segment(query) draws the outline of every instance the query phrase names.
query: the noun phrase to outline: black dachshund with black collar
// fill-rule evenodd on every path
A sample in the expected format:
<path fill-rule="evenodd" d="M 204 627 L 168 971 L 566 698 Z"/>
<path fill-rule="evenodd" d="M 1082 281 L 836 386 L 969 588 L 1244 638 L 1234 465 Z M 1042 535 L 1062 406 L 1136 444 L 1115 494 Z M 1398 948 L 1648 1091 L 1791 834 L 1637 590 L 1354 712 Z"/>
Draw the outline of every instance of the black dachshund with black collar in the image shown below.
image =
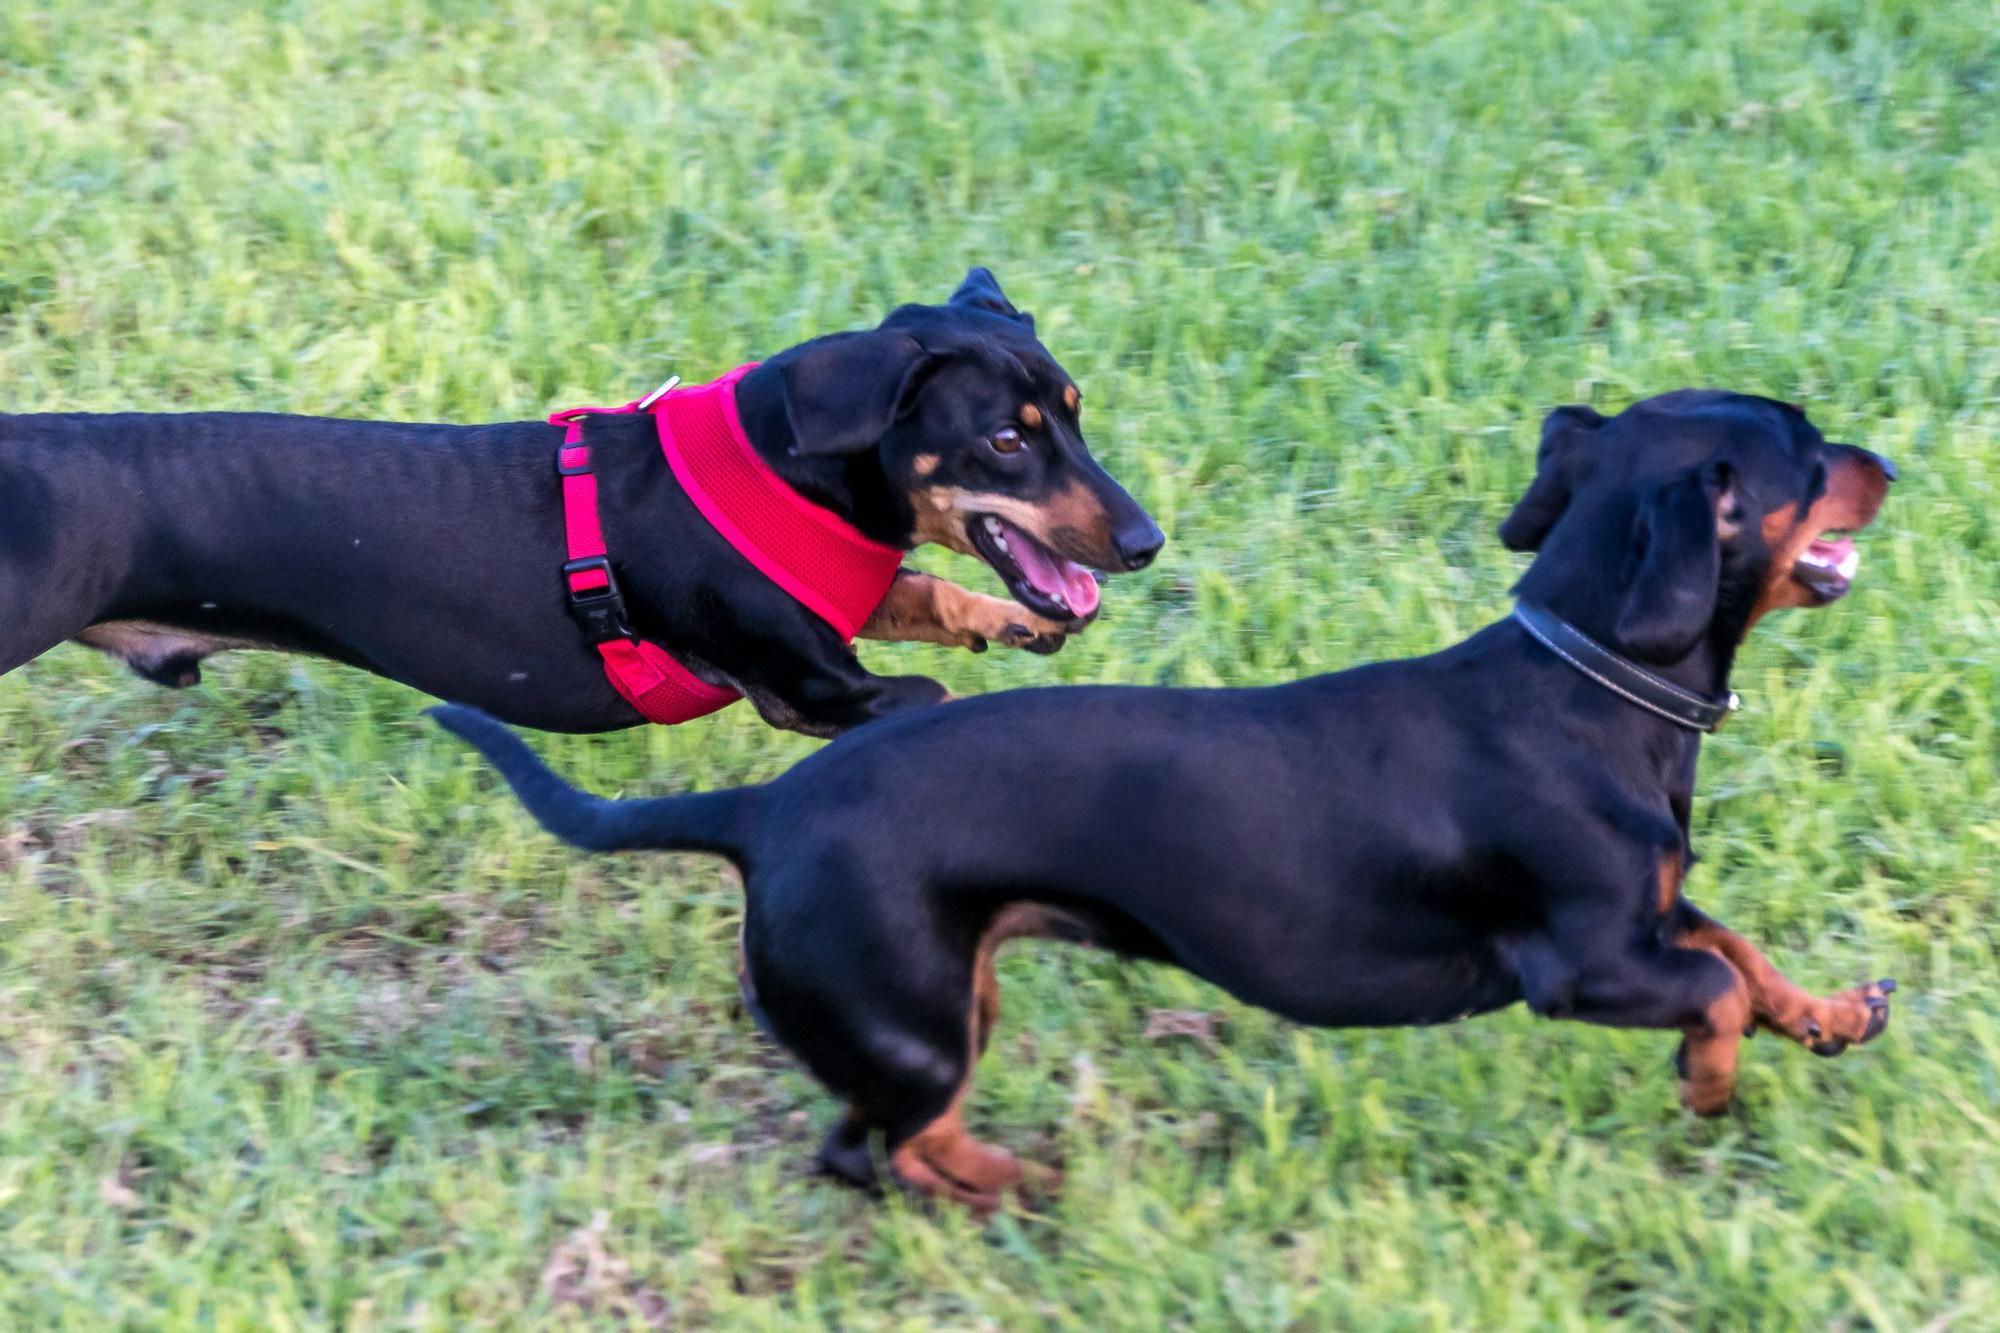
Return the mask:
<path fill-rule="evenodd" d="M 0 675 L 69 640 L 108 651 L 163 686 L 195 683 L 204 657 L 233 648 L 266 648 L 320 654 L 539 729 L 591 733 L 639 723 L 566 606 L 564 516 L 555 461 L 563 431 L 542 421 L 460 427 L 254 414 L 0 415 Z M 989 640 L 1049 653 L 1096 613 L 1091 572 L 1139 569 L 1165 540 L 1154 522 L 1090 455 L 1081 432 L 1079 391 L 985 269 L 974 269 L 945 306 L 902 306 L 875 329 L 820 338 L 774 355 L 738 382 L 735 403 L 752 447 L 786 485 L 883 546 L 944 545 L 987 560 L 1005 579 L 1013 601 L 977 594 L 911 570 L 900 574 L 860 635 L 984 649 Z M 774 724 L 824 736 L 946 694 L 932 679 L 871 675 L 835 630 L 765 577 L 704 520 L 663 459 L 651 416 L 593 416 L 585 427 L 597 474 L 599 518 L 635 634 L 660 644 L 708 684 L 739 690 Z"/>
<path fill-rule="evenodd" d="M 984 1209 L 1024 1175 L 1016 1160 L 969 1137 L 960 1110 L 998 1011 L 993 952 L 1008 937 L 1045 934 L 1179 965 L 1243 999 L 1305 1023 L 1334 1026 L 1442 1023 L 1524 1001 L 1540 1015 L 1678 1032 L 1681 1100 L 1696 1113 L 1719 1113 L 1733 1094 L 1741 1039 L 1761 1026 L 1828 1055 L 1878 1035 L 1888 1019 L 1887 980 L 1818 998 L 1785 979 L 1752 944 L 1700 912 L 1682 893 L 1700 738 L 1727 711 L 1729 668 L 1748 629 L 1773 608 L 1826 604 L 1846 592 L 1855 566 L 1852 534 L 1873 520 L 1895 472 L 1869 450 L 1826 442 L 1797 407 L 1733 393 L 1683 391 L 1640 402 L 1612 419 L 1575 406 L 1549 416 L 1534 482 L 1500 530 L 1508 547 L 1538 553 L 1517 588 L 1522 611 L 1437 654 L 1259 689 L 1049 688 L 997 694 L 898 716 L 832 744 L 767 785 L 650 800 L 604 801 L 579 793 L 494 721 L 464 709 L 438 709 L 441 722 L 485 751 L 545 827 L 582 848 L 698 850 L 730 857 L 744 874 L 743 984 L 754 1013 L 849 1108 L 821 1154 L 827 1168 L 858 1183 L 875 1179 L 877 1142 L 898 1183 Z M 1033 755 L 1032 773 L 999 783 L 993 760 Z"/>

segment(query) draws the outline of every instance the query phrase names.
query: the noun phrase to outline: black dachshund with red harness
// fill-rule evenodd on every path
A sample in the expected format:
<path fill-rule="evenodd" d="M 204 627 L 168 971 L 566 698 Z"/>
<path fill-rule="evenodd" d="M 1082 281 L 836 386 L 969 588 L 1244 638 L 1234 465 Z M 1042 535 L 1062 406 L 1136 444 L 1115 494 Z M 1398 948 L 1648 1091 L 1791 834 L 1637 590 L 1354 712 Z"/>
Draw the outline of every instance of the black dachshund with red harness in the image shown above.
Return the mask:
<path fill-rule="evenodd" d="M 678 388 L 619 409 L 560 413 L 551 421 L 455 427 L 227 413 L 0 416 L 0 675 L 69 640 L 107 651 L 163 686 L 191 685 L 205 656 L 233 648 L 266 648 L 319 654 L 540 729 L 583 733 L 696 716 L 743 695 L 773 724 L 823 736 L 946 695 L 933 679 L 872 675 L 848 647 L 854 637 L 1053 651 L 1098 612 L 1096 572 L 1139 569 L 1165 540 L 1154 522 L 1091 456 L 1080 429 L 1080 392 L 985 269 L 974 269 L 945 306 L 901 306 L 876 329 L 817 338 L 705 385 Z M 899 565 L 903 552 L 933 542 L 982 558 L 1004 578 L 1012 600 L 979 595 Z"/>
<path fill-rule="evenodd" d="M 880 1160 L 899 1184 L 985 1209 L 1024 1177 L 1016 1159 L 969 1137 L 960 1110 L 998 1012 L 993 953 L 1008 937 L 1050 935 L 1182 966 L 1241 999 L 1306 1023 L 1334 1026 L 1442 1023 L 1524 1001 L 1539 1015 L 1680 1032 L 1680 1098 L 1695 1113 L 1720 1113 L 1733 1094 L 1740 1041 L 1760 1026 L 1827 1055 L 1875 1037 L 1887 1023 L 1889 981 L 1816 997 L 1784 978 L 1751 943 L 1702 913 L 1682 893 L 1700 740 L 1730 709 L 1729 670 L 1746 632 L 1771 609 L 1828 603 L 1846 593 L 1856 562 L 1852 534 L 1874 519 L 1895 470 L 1867 449 L 1827 442 L 1796 406 L 1733 393 L 1683 391 L 1640 402 L 1612 419 L 1572 406 L 1547 418 L 1535 480 L 1500 529 L 1507 546 L 1537 555 L 1517 587 L 1518 611 L 1443 652 L 1260 689 L 1048 688 L 996 694 L 901 715 L 841 739 L 767 785 L 649 800 L 605 801 L 578 792 L 494 721 L 462 708 L 437 709 L 441 721 L 492 758 L 537 820 L 583 848 L 697 850 L 730 857 L 746 879 L 742 982 L 754 1013 L 848 1108 L 821 1153 L 826 1168 L 856 1183 L 874 1182 Z M 1033 755 L 1032 778 L 995 785 L 994 758 Z"/>

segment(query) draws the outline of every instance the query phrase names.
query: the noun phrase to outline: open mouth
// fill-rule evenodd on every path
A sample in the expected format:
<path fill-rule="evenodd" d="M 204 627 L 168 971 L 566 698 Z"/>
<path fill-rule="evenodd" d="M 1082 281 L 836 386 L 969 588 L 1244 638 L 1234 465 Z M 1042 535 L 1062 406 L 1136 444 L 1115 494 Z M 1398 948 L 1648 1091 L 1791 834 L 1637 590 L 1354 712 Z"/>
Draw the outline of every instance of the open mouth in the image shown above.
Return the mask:
<path fill-rule="evenodd" d="M 1859 556 L 1852 534 L 1844 531 L 1831 531 L 1820 534 L 1797 558 L 1792 569 L 1792 578 L 1807 589 L 1819 604 L 1833 602 L 1848 592 L 1859 563 Z"/>
<path fill-rule="evenodd" d="M 1057 554 L 1024 531 L 994 514 L 975 515 L 968 523 L 969 536 L 978 552 L 1001 576 L 1015 600 L 1040 615 L 1058 621 L 1091 619 L 1099 608 L 1100 596 L 1096 576 L 1087 568 Z"/>

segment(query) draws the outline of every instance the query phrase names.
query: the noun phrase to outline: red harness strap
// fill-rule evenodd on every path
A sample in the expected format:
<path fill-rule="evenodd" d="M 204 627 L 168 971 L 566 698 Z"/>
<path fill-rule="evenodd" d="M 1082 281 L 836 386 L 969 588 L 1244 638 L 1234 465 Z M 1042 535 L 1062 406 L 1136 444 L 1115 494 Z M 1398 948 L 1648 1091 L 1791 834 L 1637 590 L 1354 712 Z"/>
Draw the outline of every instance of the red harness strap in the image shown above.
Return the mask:
<path fill-rule="evenodd" d="M 837 516 L 794 492 L 754 451 L 737 415 L 734 388 L 752 362 L 708 384 L 674 389 L 646 404 L 655 417 L 663 453 L 684 490 L 711 525 L 752 564 L 851 642 L 893 583 L 903 552 L 871 541 Z M 582 436 L 582 417 L 640 411 L 638 402 L 615 408 L 582 407 L 554 413 L 549 422 L 566 428 L 559 458 L 568 560 L 563 569 L 571 609 L 600 654 L 610 683 L 647 721 L 670 725 L 710 714 L 741 697 L 736 691 L 703 682 L 658 646 L 636 638 L 602 537 L 592 459 Z"/>
<path fill-rule="evenodd" d="M 588 446 L 582 440 L 582 416 L 598 412 L 631 412 L 637 404 L 615 409 L 579 408 L 551 416 L 550 422 L 567 427 L 559 458 L 568 558 L 563 571 L 571 607 L 602 659 L 609 683 L 649 722 L 671 725 L 715 712 L 741 697 L 737 692 L 702 681 L 657 645 L 637 639 L 630 626 L 622 595 L 612 571 L 598 517 L 598 489 Z"/>

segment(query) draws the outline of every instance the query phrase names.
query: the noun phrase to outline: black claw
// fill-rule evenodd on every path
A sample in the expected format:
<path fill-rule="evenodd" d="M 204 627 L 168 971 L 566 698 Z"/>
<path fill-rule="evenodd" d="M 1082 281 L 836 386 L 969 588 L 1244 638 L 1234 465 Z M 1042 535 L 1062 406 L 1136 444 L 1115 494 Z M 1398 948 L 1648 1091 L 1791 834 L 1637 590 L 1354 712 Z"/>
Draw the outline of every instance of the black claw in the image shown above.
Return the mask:
<path fill-rule="evenodd" d="M 1678 1078 L 1685 1080 L 1689 1077 L 1689 1059 L 1687 1038 L 1683 1037 L 1675 1050 L 1672 1060 L 1673 1067 Z"/>
<path fill-rule="evenodd" d="M 987 640 L 983 637 L 975 637 L 968 645 L 969 650 L 974 653 L 983 654 L 988 650 L 989 645 Z"/>
<path fill-rule="evenodd" d="M 1822 1034 L 1822 1029 L 1815 1019 L 1807 1018 L 1805 1026 L 1806 1035 L 1810 1038 L 1818 1039 Z"/>
<path fill-rule="evenodd" d="M 1010 643 L 1019 644 L 1026 642 L 1032 637 L 1027 626 L 1017 623 L 1009 623 L 1006 629 L 1006 634 Z"/>
<path fill-rule="evenodd" d="M 1834 1057 L 1843 1053 L 1848 1047 L 1849 1043 L 1844 1039 L 1838 1038 L 1826 1041 L 1813 1043 L 1808 1048 L 1811 1052 L 1822 1057 Z"/>
<path fill-rule="evenodd" d="M 1897 989 L 1897 982 L 1892 978 L 1883 978 L 1876 983 L 1879 990 L 1884 996 L 1894 993 Z"/>

